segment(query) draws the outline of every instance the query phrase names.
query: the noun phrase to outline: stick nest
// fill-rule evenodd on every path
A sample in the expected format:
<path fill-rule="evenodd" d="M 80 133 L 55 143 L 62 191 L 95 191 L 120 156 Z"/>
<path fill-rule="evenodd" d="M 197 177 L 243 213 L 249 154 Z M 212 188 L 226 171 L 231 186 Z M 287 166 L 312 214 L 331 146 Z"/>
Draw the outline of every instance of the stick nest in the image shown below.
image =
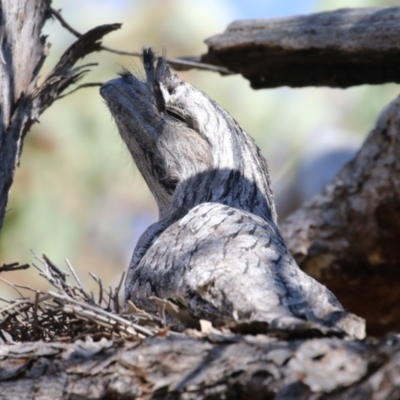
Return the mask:
<path fill-rule="evenodd" d="M 35 255 L 37 262 L 32 264 L 38 271 L 40 276 L 49 282 L 53 289 L 46 292 L 39 291 L 29 287 L 11 283 L 2 278 L 0 280 L 11 286 L 18 293 L 18 297 L 12 300 L 0 299 L 5 304 L 0 310 L 0 342 L 9 343 L 40 340 L 70 342 L 89 336 L 94 340 L 99 340 L 103 338 L 118 340 L 127 339 L 136 340 L 140 338 L 157 335 L 166 331 L 164 319 L 139 309 L 129 301 L 127 307 L 121 306 L 119 297 L 125 273 L 121 276 L 121 280 L 116 288 L 105 288 L 100 278 L 90 274 L 99 287 L 98 296 L 85 290 L 71 264 L 67 261 L 70 274 L 62 270 L 52 263 L 45 255 L 41 258 Z M 27 268 L 27 265 L 10 264 L 0 267 L 0 272 Z M 73 275 L 74 284 L 67 282 L 67 277 Z M 21 290 L 29 291 L 33 296 L 25 296 Z"/>

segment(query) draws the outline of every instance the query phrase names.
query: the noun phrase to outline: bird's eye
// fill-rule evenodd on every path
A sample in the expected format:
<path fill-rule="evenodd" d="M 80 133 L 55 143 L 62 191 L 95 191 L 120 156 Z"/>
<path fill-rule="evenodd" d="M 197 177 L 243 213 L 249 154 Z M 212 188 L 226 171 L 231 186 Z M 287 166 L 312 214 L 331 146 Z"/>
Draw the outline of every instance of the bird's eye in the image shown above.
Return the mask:
<path fill-rule="evenodd" d="M 167 114 L 175 119 L 180 121 L 186 123 L 184 117 L 175 111 L 174 110 L 166 109 Z"/>

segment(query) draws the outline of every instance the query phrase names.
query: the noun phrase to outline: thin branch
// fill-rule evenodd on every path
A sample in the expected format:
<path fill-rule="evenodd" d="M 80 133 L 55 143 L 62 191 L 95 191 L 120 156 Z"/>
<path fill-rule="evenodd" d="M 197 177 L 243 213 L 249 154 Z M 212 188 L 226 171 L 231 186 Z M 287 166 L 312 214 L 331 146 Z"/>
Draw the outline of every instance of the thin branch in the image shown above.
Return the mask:
<path fill-rule="evenodd" d="M 104 338 L 119 340 L 130 337 L 142 338 L 156 335 L 163 332 L 160 328 L 162 324 L 157 316 L 148 314 L 133 305 L 129 308 L 134 309 L 135 313 L 117 314 L 122 311 L 118 296 L 126 274 L 122 274 L 115 291 L 111 288 L 106 291 L 101 280 L 94 275 L 90 274 L 99 287 L 100 295 L 97 304 L 92 292 L 86 292 L 77 274 L 69 261 L 65 260 L 75 280 L 71 285 L 66 279 L 67 274 L 50 261 L 48 257 L 44 255 L 41 259 L 32 251 L 35 258 L 44 268 L 32 264 L 39 271 L 39 275 L 54 287 L 56 291 L 43 292 L 32 288 L 28 286 L 13 284 L 1 278 L 0 279 L 14 289 L 20 297 L 10 301 L 5 301 L 4 307 L 0 309 L 0 327 L 11 339 L 2 339 L 8 343 L 19 341 L 43 340 L 48 341 L 73 341 L 81 337 L 89 335 L 97 340 Z M 31 291 L 35 294 L 34 298 L 24 297 L 18 288 Z"/>
<path fill-rule="evenodd" d="M 2 272 L 6 272 L 20 270 L 24 270 L 29 268 L 30 266 L 29 264 L 25 264 L 21 265 L 20 266 L 18 262 L 14 262 L 16 263 L 4 264 L 0 268 L 0 273 Z"/>
<path fill-rule="evenodd" d="M 125 271 L 124 271 L 121 276 L 120 282 L 119 283 L 115 290 L 114 299 L 114 308 L 116 313 L 119 313 L 120 311 L 119 298 L 119 293 L 121 288 L 124 281 L 125 275 Z"/>
<path fill-rule="evenodd" d="M 38 307 L 39 303 L 40 293 L 41 292 L 37 291 L 35 297 L 35 301 L 33 309 L 33 321 L 32 328 L 33 336 L 37 341 L 37 334 L 39 329 L 38 320 Z"/>
<path fill-rule="evenodd" d="M 44 254 L 42 256 L 44 261 L 45 261 L 47 266 L 60 277 L 60 279 L 64 281 L 65 282 L 67 276 L 69 276 L 69 274 L 61 270 Z"/>
<path fill-rule="evenodd" d="M 82 35 L 66 22 L 60 13 L 60 12 L 52 8 L 51 9 L 51 14 L 59 21 L 61 25 L 65 28 L 71 33 L 78 38 Z"/>
<path fill-rule="evenodd" d="M 68 259 L 65 259 L 66 263 L 72 274 L 75 280 L 79 287 L 79 288 L 83 289 L 83 287 L 78 276 L 77 275 L 72 265 Z"/>
<path fill-rule="evenodd" d="M 5 283 L 17 292 L 18 295 L 22 298 L 26 298 L 16 287 L 13 283 L 10 282 L 3 278 L 0 278 L 0 282 L 1 281 Z"/>
<path fill-rule="evenodd" d="M 89 274 L 94 280 L 98 285 L 99 287 L 99 298 L 98 303 L 100 306 L 103 300 L 103 285 L 101 279 L 96 277 L 93 273 L 89 272 Z"/>
<path fill-rule="evenodd" d="M 57 100 L 61 99 L 72 94 L 77 91 L 83 88 L 94 87 L 98 87 L 102 86 L 103 83 L 99 82 L 94 82 L 90 83 L 85 83 L 80 85 L 68 92 L 62 95 L 58 96 Z"/>
<path fill-rule="evenodd" d="M 174 68 L 178 70 L 185 70 L 193 68 L 215 72 L 218 72 L 224 75 L 231 75 L 235 73 L 226 68 L 210 64 L 201 63 L 200 60 L 196 58 L 196 61 L 184 59 L 185 58 L 166 58 L 167 62 Z M 51 14 L 59 21 L 61 25 L 71 33 L 78 38 L 82 35 L 69 24 L 62 16 L 60 12 L 54 9 L 51 9 Z M 100 49 L 106 51 L 120 55 L 124 55 L 136 57 L 142 57 L 142 52 L 120 50 L 116 49 L 106 46 L 101 46 Z M 82 86 L 85 87 L 90 87 L 88 86 Z"/>
<path fill-rule="evenodd" d="M 67 302 L 71 304 L 79 306 L 83 308 L 83 309 L 87 309 L 93 312 L 108 318 L 111 320 L 118 322 L 122 325 L 129 326 L 136 330 L 138 332 L 147 336 L 152 336 L 153 332 L 139 325 L 133 323 L 119 316 L 95 306 L 88 304 L 84 304 L 76 300 L 65 294 L 60 294 L 50 291 L 49 290 L 49 294 L 54 297 Z"/>

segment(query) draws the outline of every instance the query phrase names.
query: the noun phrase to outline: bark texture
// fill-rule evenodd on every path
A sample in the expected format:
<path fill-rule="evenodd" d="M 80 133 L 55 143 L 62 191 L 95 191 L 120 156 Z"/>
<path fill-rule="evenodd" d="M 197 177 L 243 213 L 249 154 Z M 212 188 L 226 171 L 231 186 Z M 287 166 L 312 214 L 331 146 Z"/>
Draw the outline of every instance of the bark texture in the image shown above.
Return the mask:
<path fill-rule="evenodd" d="M 41 35 L 41 30 L 49 14 L 50 1 L 34 0 L 2 0 L 0 4 L 0 44 L 1 48 L 0 77 L 0 229 L 3 222 L 9 192 L 13 179 L 15 168 L 18 162 L 22 146 L 22 137 L 26 130 L 22 127 L 24 115 L 16 105 L 21 96 L 24 97 L 33 90 L 38 71 L 45 58 L 45 39 Z M 26 125 L 28 121 L 24 121 Z"/>
<path fill-rule="evenodd" d="M 86 66 L 73 68 L 75 64 L 79 59 L 92 52 L 100 49 L 100 39 L 106 34 L 120 27 L 120 24 L 99 26 L 83 35 L 65 52 L 53 70 L 41 86 L 37 85 L 38 74 L 46 56 L 45 38 L 41 34 L 41 30 L 46 20 L 50 15 L 50 0 L 0 0 L 0 43 L 1 47 L 0 58 L 0 230 L 2 226 L 6 209 L 9 191 L 13 181 L 15 169 L 19 162 L 25 135 L 32 125 L 44 110 L 51 105 L 68 86 L 76 82 L 87 71 Z"/>
<path fill-rule="evenodd" d="M 345 87 L 369 83 L 374 84 L 390 82 L 400 82 L 400 44 L 398 40 L 400 33 L 400 7 L 380 8 L 344 9 L 329 12 L 279 19 L 236 21 L 229 25 L 225 32 L 207 39 L 208 53 L 202 56 L 202 60 L 207 63 L 223 66 L 234 72 L 239 73 L 249 80 L 253 88 L 268 88 L 282 86 L 300 87 L 313 86 Z"/>
<path fill-rule="evenodd" d="M 332 182 L 318 195 L 284 221 L 281 228 L 289 249 L 303 270 L 328 286 L 338 297 L 345 307 L 367 319 L 367 332 L 371 334 L 382 334 L 389 331 L 400 329 L 400 290 L 400 126 L 400 98 L 397 98 L 384 110 L 374 128 L 353 160 L 346 165 Z"/>
<path fill-rule="evenodd" d="M 218 335 L 213 335 L 203 339 L 196 339 L 189 337 L 160 337 L 147 339 L 142 342 L 126 342 L 118 344 L 105 340 L 98 342 L 77 342 L 70 344 L 37 342 L 8 346 L 0 346 L 0 399 L 26 400 L 35 399 L 194 399 L 280 399 L 341 399 L 364 400 L 398 399 L 400 395 L 400 386 L 398 378 L 400 371 L 400 341 L 397 335 L 389 336 L 379 342 L 370 340 L 366 342 L 346 341 L 332 338 L 314 339 L 303 341 L 277 341 L 263 335 L 228 338 Z"/>

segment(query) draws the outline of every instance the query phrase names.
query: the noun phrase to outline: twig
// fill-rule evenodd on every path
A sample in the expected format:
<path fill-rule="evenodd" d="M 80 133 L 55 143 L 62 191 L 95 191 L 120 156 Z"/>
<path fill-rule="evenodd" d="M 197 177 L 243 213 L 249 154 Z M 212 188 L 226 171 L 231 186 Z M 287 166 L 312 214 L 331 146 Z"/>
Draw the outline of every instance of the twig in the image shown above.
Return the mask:
<path fill-rule="evenodd" d="M 42 256 L 47 266 L 51 269 L 65 282 L 67 276 L 69 276 L 69 274 L 61 270 L 44 254 Z"/>
<path fill-rule="evenodd" d="M 6 272 L 20 270 L 24 270 L 29 268 L 30 266 L 29 264 L 25 264 L 21 265 L 17 262 L 9 264 L 2 264 L 4 265 L 0 267 L 0 273 L 2 272 Z"/>
<path fill-rule="evenodd" d="M 114 300 L 114 305 L 115 311 L 118 315 L 120 311 L 119 300 L 119 292 L 122 286 L 125 276 L 125 271 L 124 271 L 121 276 L 121 278 L 118 285 L 115 289 Z"/>
<path fill-rule="evenodd" d="M 175 66 L 176 69 L 183 70 L 194 68 L 202 70 L 206 70 L 220 73 L 226 75 L 231 75 L 235 73 L 224 67 L 208 64 L 203 63 L 199 61 L 186 60 L 183 58 L 166 58 L 166 61 L 173 67 Z M 51 9 L 52 15 L 59 21 L 62 26 L 75 36 L 79 38 L 79 37 L 83 35 L 73 28 L 62 16 L 60 12 L 53 9 Z M 128 51 L 120 50 L 105 46 L 101 46 L 100 49 L 106 51 L 121 55 L 124 55 L 136 57 L 142 57 L 142 52 Z"/>
<path fill-rule="evenodd" d="M 28 286 L 19 284 L 13 284 L 15 287 L 26 290 L 36 293 L 37 291 L 37 289 L 34 289 Z"/>
<path fill-rule="evenodd" d="M 45 262 L 41 259 L 40 258 L 35 252 L 33 249 L 30 249 L 31 252 L 36 260 L 38 260 L 45 268 L 46 266 Z M 41 272 L 44 272 L 44 270 L 43 270 L 37 265 L 33 263 L 32 264 L 35 268 Z"/>
<path fill-rule="evenodd" d="M 116 314 L 122 310 L 118 298 L 125 277 L 124 273 L 115 289 L 106 290 L 101 280 L 94 275 L 90 274 L 100 288 L 99 303 L 95 301 L 93 293 L 86 292 L 77 274 L 68 259 L 67 264 L 75 281 L 73 286 L 66 281 L 67 274 L 62 271 L 45 256 L 41 259 L 32 251 L 35 258 L 44 268 L 32 263 L 39 274 L 58 290 L 44 293 L 28 286 L 13 284 L 1 278 L 0 280 L 12 287 L 18 294 L 20 298 L 10 301 L 5 301 L 4 306 L 0 311 L 0 328 L 15 341 L 48 340 L 67 340 L 72 341 L 89 334 L 97 341 L 104 337 L 119 340 L 129 337 L 143 338 L 148 336 L 152 336 L 160 332 L 160 322 L 158 318 L 134 307 L 135 313 L 125 316 Z M 35 293 L 34 299 L 25 296 L 17 288 L 28 290 Z"/>
<path fill-rule="evenodd" d="M 98 303 L 100 306 L 103 300 L 103 285 L 101 279 L 97 278 L 95 275 L 90 272 L 89 273 L 89 274 L 95 281 L 98 284 L 99 288 L 99 298 Z"/>
<path fill-rule="evenodd" d="M 21 298 L 25 298 L 22 293 L 22 292 L 19 291 L 16 287 L 16 285 L 15 285 L 3 278 L 0 278 L 0 281 L 2 281 L 15 290 Z"/>
<path fill-rule="evenodd" d="M 89 298 L 89 294 L 85 291 L 83 286 L 79 278 L 72 265 L 68 259 L 66 259 L 66 263 L 70 270 L 78 286 L 81 293 L 87 298 Z M 94 303 L 93 295 L 92 294 L 91 298 Z"/>
<path fill-rule="evenodd" d="M 51 8 L 51 13 L 61 24 L 64 28 L 65 28 L 75 36 L 79 38 L 81 35 L 81 34 L 69 25 L 64 19 L 61 15 L 60 12 L 55 10 L 56 9 Z"/>
<path fill-rule="evenodd" d="M 121 324 L 126 326 L 130 326 L 137 331 L 147 336 L 151 336 L 154 334 L 149 330 L 131 322 L 119 316 L 104 310 L 98 307 L 88 304 L 84 304 L 76 300 L 65 294 L 60 294 L 50 291 L 49 290 L 49 294 L 58 299 L 86 308 L 95 312 L 101 315 L 106 316 L 112 320 L 117 321 Z"/>
<path fill-rule="evenodd" d="M 61 99 L 72 94 L 77 91 L 83 88 L 94 87 L 98 87 L 102 86 L 102 83 L 100 82 L 93 82 L 91 83 L 85 83 L 80 85 L 66 93 L 57 97 L 57 100 Z"/>
<path fill-rule="evenodd" d="M 33 336 L 37 341 L 38 323 L 38 316 L 37 311 L 38 313 L 38 308 L 40 292 L 36 292 L 35 301 L 33 309 L 33 321 L 32 328 L 33 332 Z"/>

